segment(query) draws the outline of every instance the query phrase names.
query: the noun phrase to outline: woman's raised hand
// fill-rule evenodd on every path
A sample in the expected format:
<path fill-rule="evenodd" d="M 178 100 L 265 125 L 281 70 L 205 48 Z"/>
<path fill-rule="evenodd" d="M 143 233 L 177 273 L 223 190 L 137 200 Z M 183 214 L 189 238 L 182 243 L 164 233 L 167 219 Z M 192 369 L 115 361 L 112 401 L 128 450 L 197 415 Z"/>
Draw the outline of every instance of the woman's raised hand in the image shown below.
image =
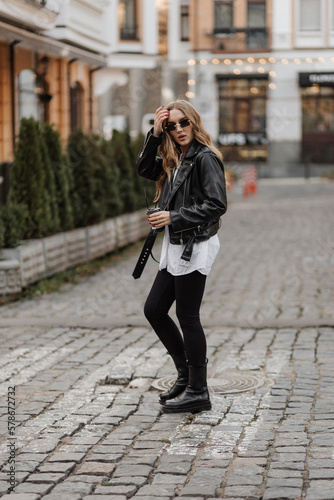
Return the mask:
<path fill-rule="evenodd" d="M 155 113 L 154 122 L 154 127 L 153 134 L 156 136 L 160 136 L 161 132 L 163 131 L 163 127 L 162 124 L 169 116 L 170 111 L 165 109 L 164 110 L 164 105 L 163 105 L 157 109 Z"/>

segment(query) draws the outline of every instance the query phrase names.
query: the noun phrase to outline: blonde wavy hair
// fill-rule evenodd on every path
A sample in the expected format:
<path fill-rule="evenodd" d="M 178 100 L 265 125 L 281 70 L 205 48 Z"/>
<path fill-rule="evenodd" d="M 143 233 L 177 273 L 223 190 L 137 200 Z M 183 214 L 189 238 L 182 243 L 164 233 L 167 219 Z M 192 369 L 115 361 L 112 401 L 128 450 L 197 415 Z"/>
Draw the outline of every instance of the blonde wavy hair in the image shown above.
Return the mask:
<path fill-rule="evenodd" d="M 167 176 L 169 181 L 178 164 L 181 148 L 173 139 L 170 133 L 164 130 L 160 147 L 160 153 L 163 159 L 163 171 L 156 183 L 156 193 L 154 201 L 157 201 L 160 197 L 163 184 Z M 204 128 L 201 117 L 192 104 L 187 101 L 180 99 L 169 103 L 166 107 L 167 110 L 177 109 L 184 113 L 185 117 L 189 119 L 193 128 L 194 137 L 199 143 L 209 147 L 211 151 L 215 154 L 222 160 L 222 154 L 213 144 L 210 135 Z M 163 121 L 163 127 L 165 127 L 168 120 Z"/>

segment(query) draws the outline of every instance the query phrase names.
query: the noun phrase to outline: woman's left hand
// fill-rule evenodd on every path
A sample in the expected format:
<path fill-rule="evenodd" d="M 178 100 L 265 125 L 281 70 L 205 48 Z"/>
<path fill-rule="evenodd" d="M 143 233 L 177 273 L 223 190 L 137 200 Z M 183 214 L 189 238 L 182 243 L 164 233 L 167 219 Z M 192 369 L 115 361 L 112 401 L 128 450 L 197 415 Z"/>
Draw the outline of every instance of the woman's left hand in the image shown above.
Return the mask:
<path fill-rule="evenodd" d="M 148 216 L 148 220 L 152 227 L 153 228 L 161 228 L 167 225 L 171 225 L 170 212 L 168 211 L 160 211 L 152 214 Z"/>

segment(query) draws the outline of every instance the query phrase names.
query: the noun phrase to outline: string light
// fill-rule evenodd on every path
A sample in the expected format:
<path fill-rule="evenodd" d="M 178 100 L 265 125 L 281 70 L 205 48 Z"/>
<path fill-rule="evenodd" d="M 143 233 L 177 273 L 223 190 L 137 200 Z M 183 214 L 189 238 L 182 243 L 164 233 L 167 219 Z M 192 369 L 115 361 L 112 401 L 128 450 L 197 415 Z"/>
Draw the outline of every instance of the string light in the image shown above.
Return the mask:
<path fill-rule="evenodd" d="M 191 86 L 195 85 L 195 80 L 191 79 L 189 79 L 187 83 L 188 83 L 189 86 Z"/>
<path fill-rule="evenodd" d="M 239 75 L 241 74 L 241 71 L 238 69 L 234 69 L 233 72 L 234 74 Z"/>
<path fill-rule="evenodd" d="M 190 59 L 189 61 L 188 59 L 188 64 L 189 66 L 193 66 L 196 65 L 196 61 L 194 59 Z"/>
<path fill-rule="evenodd" d="M 256 70 L 260 73 L 265 73 L 265 69 L 261 67 L 260 67 Z"/>
<path fill-rule="evenodd" d="M 269 88 L 274 90 L 275 88 L 276 90 L 276 85 L 274 83 L 270 83 L 269 86 Z"/>
<path fill-rule="evenodd" d="M 270 71 L 269 74 L 271 77 L 276 77 L 276 72 L 274 71 Z"/>
<path fill-rule="evenodd" d="M 278 60 L 273 57 L 265 58 L 263 57 L 258 60 L 258 64 L 264 65 L 268 63 L 272 63 L 279 62 L 283 64 L 287 65 L 291 63 L 298 65 L 302 64 L 303 61 L 307 63 L 312 63 L 316 61 L 323 63 L 327 62 L 325 57 L 318 57 L 314 59 L 310 57 L 303 59 L 296 57 L 292 59 L 284 58 Z M 255 57 L 248 57 L 247 60 L 237 59 L 232 59 L 228 58 L 221 60 L 215 58 L 210 61 L 202 59 L 198 62 L 202 65 L 206 65 L 210 62 L 213 64 L 217 65 L 222 63 L 226 65 L 237 64 L 235 65 L 242 66 L 247 61 L 250 65 L 255 63 Z M 188 65 L 191 66 L 198 64 L 194 59 L 188 60 Z M 251 71 L 254 69 L 249 65 L 245 66 L 245 71 Z M 327 61 L 334 62 L 334 56 L 329 59 L 328 57 Z"/>
<path fill-rule="evenodd" d="M 191 98 L 189 99 L 195 98 L 195 93 L 190 91 L 189 91 L 185 93 L 186 97 Z"/>

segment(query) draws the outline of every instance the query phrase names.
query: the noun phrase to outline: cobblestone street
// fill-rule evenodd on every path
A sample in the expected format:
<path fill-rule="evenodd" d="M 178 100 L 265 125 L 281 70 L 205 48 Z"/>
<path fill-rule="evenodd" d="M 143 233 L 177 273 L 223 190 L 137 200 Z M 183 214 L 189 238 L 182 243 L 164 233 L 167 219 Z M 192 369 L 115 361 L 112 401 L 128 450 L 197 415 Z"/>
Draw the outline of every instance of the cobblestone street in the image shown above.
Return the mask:
<path fill-rule="evenodd" d="M 143 316 L 142 307 L 158 266 L 151 258 L 142 277 L 136 281 L 131 276 L 142 242 L 126 250 L 112 266 L 76 285 L 65 284 L 59 292 L 0 306 L 0 386 L 1 394 L 0 495 L 2 499 L 33 500 L 125 500 L 129 498 L 164 500 L 180 497 L 184 500 L 221 498 L 242 500 L 334 500 L 334 184 L 319 180 L 282 179 L 260 181 L 257 195 L 244 200 L 237 186 L 219 232 L 221 249 L 208 280 L 201 315 L 207 335 L 212 411 L 195 414 L 163 414 L 158 400 L 159 390 L 168 385 L 174 372 L 172 363 Z M 15 430 L 8 410 L 8 400 L 15 399 Z M 159 256 L 161 237 L 153 250 L 155 258 Z M 12 481 L 16 481 L 15 492 L 7 493 Z"/>

